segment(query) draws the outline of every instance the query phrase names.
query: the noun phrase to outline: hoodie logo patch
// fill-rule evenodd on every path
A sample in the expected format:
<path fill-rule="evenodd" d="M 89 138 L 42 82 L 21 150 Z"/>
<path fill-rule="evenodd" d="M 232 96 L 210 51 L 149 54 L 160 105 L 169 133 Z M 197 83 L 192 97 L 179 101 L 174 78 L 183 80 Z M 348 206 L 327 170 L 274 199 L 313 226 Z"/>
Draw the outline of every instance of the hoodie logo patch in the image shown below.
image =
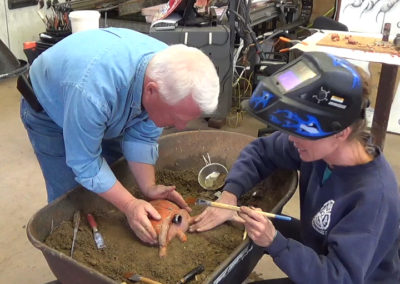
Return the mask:
<path fill-rule="evenodd" d="M 314 229 L 318 232 L 323 235 L 326 235 L 328 229 L 330 224 L 331 218 L 331 213 L 333 206 L 335 202 L 334 200 L 329 200 L 322 206 L 320 210 L 314 217 L 312 221 L 312 225 Z"/>

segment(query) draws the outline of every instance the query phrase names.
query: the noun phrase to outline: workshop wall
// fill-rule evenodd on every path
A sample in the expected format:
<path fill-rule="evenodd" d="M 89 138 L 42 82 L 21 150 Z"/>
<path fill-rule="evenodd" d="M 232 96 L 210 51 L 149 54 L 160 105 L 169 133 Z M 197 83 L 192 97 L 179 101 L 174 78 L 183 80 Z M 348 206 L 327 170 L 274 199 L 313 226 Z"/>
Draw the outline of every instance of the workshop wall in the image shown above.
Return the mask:
<path fill-rule="evenodd" d="M 371 108 L 374 109 L 379 81 L 381 69 L 381 63 L 369 63 L 369 70 L 371 75 L 371 79 L 369 83 L 370 100 L 371 104 Z M 329 11 L 330 9 L 334 8 L 336 4 L 336 0 L 314 0 L 313 5 L 313 12 L 310 21 L 311 24 L 316 17 L 323 15 Z M 396 87 L 395 90 L 397 90 L 396 96 L 400 96 L 400 88 L 398 87 L 400 83 L 400 72 L 398 72 Z M 332 16 L 331 12 L 328 16 Z M 399 98 L 396 99 L 399 100 Z"/>
<path fill-rule="evenodd" d="M 8 38 L 7 26 L 6 17 L 6 12 L 4 7 L 5 3 L 6 0 L 0 0 L 0 38 L 7 46 L 9 45 Z"/>
<path fill-rule="evenodd" d="M 36 12 L 39 9 L 38 6 L 31 6 L 9 10 L 8 7 L 8 0 L 0 0 L 0 38 L 10 49 L 17 58 L 24 59 L 26 60 L 26 56 L 23 52 L 23 42 L 28 41 L 34 41 L 38 39 L 38 33 L 45 31 L 45 26 Z M 312 23 L 316 17 L 323 15 L 335 7 L 335 0 L 314 0 L 312 16 L 311 15 L 310 23 Z M 370 69 L 372 80 L 370 87 L 372 108 L 374 106 L 381 64 L 370 64 Z M 46 11 L 46 7 L 41 10 L 44 14 Z M 331 12 L 328 16 L 332 16 Z"/>
<path fill-rule="evenodd" d="M 45 26 L 36 12 L 38 10 L 38 6 L 31 6 L 13 9 L 12 10 L 8 9 L 8 0 L 0 0 L 0 38 L 9 48 L 17 58 L 26 60 L 26 56 L 23 52 L 23 42 L 28 41 L 34 41 L 38 39 L 39 33 L 45 31 Z"/>
<path fill-rule="evenodd" d="M 8 10 L 8 0 L 0 0 L 0 39 L 7 45 L 17 58 L 26 59 L 22 49 L 23 42 L 28 41 L 33 41 L 38 39 L 38 33 L 45 31 L 45 26 L 36 12 L 38 10 L 38 6 L 32 6 Z M 335 4 L 335 0 L 315 0 L 313 6 L 313 11 L 311 21 L 313 21 L 316 17 L 324 14 L 332 8 Z"/>
<path fill-rule="evenodd" d="M 400 130 L 400 121 L 398 111 L 394 114 L 393 110 L 400 105 L 398 103 L 400 101 L 400 71 L 398 71 L 395 86 L 395 96 L 394 101 L 398 104 L 393 104 L 391 110 L 391 115 L 389 118 L 389 122 L 388 131 L 394 132 L 396 133 L 400 133 L 399 128 Z M 381 64 L 377 63 L 370 63 L 369 67 L 370 75 L 371 73 L 371 78 L 369 87 L 370 95 L 371 108 L 373 109 L 375 108 L 375 104 L 380 75 L 381 69 Z"/>
<path fill-rule="evenodd" d="M 321 16 L 325 14 L 333 8 L 335 7 L 335 0 L 314 0 L 313 3 L 313 8 L 312 15 L 310 21 L 310 23 L 312 23 L 316 17 Z M 334 8 L 331 13 L 328 15 L 326 16 L 332 16 L 334 11 Z"/>

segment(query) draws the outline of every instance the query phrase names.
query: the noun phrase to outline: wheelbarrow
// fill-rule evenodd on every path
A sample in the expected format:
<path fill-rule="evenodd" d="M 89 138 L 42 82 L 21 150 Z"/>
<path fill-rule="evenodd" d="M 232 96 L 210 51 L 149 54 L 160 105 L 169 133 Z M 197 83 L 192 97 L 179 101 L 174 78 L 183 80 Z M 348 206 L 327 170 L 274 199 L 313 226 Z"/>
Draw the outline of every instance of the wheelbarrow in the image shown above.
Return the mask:
<path fill-rule="evenodd" d="M 97 195 L 81 187 L 78 187 L 38 211 L 30 220 L 27 226 L 27 234 L 30 241 L 35 247 L 41 250 L 50 268 L 58 280 L 63 283 L 85 284 L 92 283 L 102 284 L 118 282 L 88 266 L 75 260 L 68 254 L 64 254 L 48 246 L 44 242 L 55 226 L 66 220 L 72 220 L 75 210 L 94 211 L 99 208 L 105 210 L 114 208 Z M 201 161 L 203 153 L 209 153 L 214 162 L 223 164 L 229 169 L 237 158 L 241 150 L 255 138 L 250 136 L 237 133 L 214 130 L 206 130 L 204 131 L 191 131 L 176 133 L 164 136 L 159 139 L 159 158 L 156 165 L 157 169 L 179 170 L 188 169 L 194 169 L 197 173 L 204 165 Z M 247 238 L 221 263 L 205 279 L 203 283 L 240 283 L 246 279 L 264 253 L 262 248 L 255 245 Z M 267 182 L 271 184 L 278 184 L 281 191 L 281 198 L 270 212 L 278 214 L 296 190 L 298 178 L 296 171 L 279 171 L 268 178 Z M 111 167 L 122 184 L 130 184 L 134 181 L 125 160 L 120 160 Z"/>

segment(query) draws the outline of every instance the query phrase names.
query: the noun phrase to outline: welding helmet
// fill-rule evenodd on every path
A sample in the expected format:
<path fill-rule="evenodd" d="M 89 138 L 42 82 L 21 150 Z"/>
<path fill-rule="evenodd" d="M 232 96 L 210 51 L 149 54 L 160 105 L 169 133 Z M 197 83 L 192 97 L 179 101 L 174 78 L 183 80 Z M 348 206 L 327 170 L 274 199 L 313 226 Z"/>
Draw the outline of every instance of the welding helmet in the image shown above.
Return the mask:
<path fill-rule="evenodd" d="M 323 52 L 308 52 L 283 67 L 268 77 L 263 78 L 256 87 L 250 99 L 243 102 L 243 107 L 252 115 L 271 126 L 295 136 L 314 140 L 330 136 L 343 130 L 362 116 L 362 80 L 355 67 L 346 60 Z"/>

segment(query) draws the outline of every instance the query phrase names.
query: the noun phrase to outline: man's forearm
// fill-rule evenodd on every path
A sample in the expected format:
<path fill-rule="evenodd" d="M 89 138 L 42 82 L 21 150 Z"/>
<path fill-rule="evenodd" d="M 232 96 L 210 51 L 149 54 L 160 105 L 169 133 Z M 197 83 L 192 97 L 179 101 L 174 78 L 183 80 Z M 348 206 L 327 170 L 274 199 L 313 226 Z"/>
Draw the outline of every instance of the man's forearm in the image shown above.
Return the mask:
<path fill-rule="evenodd" d="M 125 213 L 130 203 L 136 199 L 117 179 L 117 182 L 107 191 L 99 194 L 100 196 L 106 200 L 111 203 L 120 210 Z"/>
<path fill-rule="evenodd" d="M 135 178 L 137 183 L 143 194 L 147 196 L 147 190 L 154 186 L 156 184 L 155 177 L 155 170 L 153 165 L 149 164 L 140 163 L 132 162 L 128 162 L 129 167 Z"/>
<path fill-rule="evenodd" d="M 136 199 L 117 179 L 117 182 L 107 191 L 98 195 L 114 205 L 120 210 L 125 213 L 130 203 Z M 146 195 L 146 191 L 152 186 L 155 185 L 155 173 L 154 166 L 149 164 L 138 163 L 132 162 L 128 162 L 129 167 L 135 178 L 140 188 L 144 195 Z"/>

